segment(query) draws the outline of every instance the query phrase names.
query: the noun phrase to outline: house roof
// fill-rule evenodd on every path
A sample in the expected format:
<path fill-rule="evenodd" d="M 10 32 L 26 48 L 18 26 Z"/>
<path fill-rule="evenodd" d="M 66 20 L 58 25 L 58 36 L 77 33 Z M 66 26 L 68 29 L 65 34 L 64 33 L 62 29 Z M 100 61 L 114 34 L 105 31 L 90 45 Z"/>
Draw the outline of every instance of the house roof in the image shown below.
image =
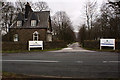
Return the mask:
<path fill-rule="evenodd" d="M 25 20 L 25 15 L 21 13 L 20 12 L 17 16 L 17 20 L 23 20 L 24 24 L 23 22 L 23 26 L 19 27 L 15 26 L 17 25 L 17 23 L 12 26 L 11 28 L 48 28 L 48 23 L 50 16 L 50 11 L 40 11 L 36 12 L 32 12 L 27 15 L 29 16 L 27 20 Z M 37 26 L 33 27 L 33 25 L 32 27 L 30 21 L 32 20 L 37 20 Z"/>
<path fill-rule="evenodd" d="M 30 20 L 38 20 L 38 19 L 34 12 L 31 14 Z"/>
<path fill-rule="evenodd" d="M 17 17 L 17 21 L 22 20 L 24 20 L 24 14 L 22 13 L 18 13 Z"/>
<path fill-rule="evenodd" d="M 35 12 L 35 15 L 37 15 L 39 23 L 38 21 L 38 25 L 41 27 L 48 27 L 48 24 L 50 13 L 49 11 L 41 11 L 43 12 L 39 11 L 41 12 Z"/>

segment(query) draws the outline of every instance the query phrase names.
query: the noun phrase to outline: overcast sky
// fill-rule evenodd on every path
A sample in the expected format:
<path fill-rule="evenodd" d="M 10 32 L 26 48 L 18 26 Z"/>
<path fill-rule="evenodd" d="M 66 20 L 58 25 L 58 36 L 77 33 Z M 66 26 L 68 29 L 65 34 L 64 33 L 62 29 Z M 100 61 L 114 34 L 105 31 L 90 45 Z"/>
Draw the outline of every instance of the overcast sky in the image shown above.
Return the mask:
<path fill-rule="evenodd" d="M 85 19 L 83 14 L 84 10 L 85 0 L 43 0 L 46 1 L 51 9 L 52 9 L 51 14 L 52 16 L 55 12 L 60 11 L 66 11 L 66 12 L 70 18 L 72 22 L 74 27 L 75 27 L 75 31 L 79 30 L 78 29 L 78 26 L 84 23 L 85 23 Z M 102 0 L 98 0 L 98 4 L 99 2 L 100 4 L 104 1 Z"/>
<path fill-rule="evenodd" d="M 68 15 L 70 18 L 72 22 L 74 27 L 75 27 L 75 31 L 79 30 L 78 29 L 77 27 L 82 24 L 86 22 L 85 21 L 83 14 L 84 10 L 84 7 L 83 7 L 85 4 L 86 0 L 40 0 L 39 1 L 43 1 L 47 2 L 51 10 L 51 16 L 52 16 L 58 11 L 65 11 Z M 99 6 L 98 5 L 98 9 L 102 3 L 108 1 L 106 0 L 96 0 L 97 1 Z M 29 1 L 36 2 L 38 1 L 38 0 L 31 0 Z M 8 0 L 11 1 L 16 1 L 14 0 Z M 90 0 L 90 1 L 94 1 L 95 0 Z"/>

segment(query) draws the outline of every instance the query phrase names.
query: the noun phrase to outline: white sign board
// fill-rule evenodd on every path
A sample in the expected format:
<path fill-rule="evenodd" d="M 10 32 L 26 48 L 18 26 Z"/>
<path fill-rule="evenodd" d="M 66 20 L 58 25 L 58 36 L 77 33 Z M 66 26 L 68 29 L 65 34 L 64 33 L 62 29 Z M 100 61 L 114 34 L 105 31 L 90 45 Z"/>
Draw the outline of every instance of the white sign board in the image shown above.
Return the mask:
<path fill-rule="evenodd" d="M 100 39 L 100 51 L 102 48 L 102 46 L 114 47 L 114 51 L 115 49 L 115 39 Z"/>
<path fill-rule="evenodd" d="M 43 41 L 29 41 L 29 50 L 30 52 L 30 48 L 42 48 L 43 51 Z"/>

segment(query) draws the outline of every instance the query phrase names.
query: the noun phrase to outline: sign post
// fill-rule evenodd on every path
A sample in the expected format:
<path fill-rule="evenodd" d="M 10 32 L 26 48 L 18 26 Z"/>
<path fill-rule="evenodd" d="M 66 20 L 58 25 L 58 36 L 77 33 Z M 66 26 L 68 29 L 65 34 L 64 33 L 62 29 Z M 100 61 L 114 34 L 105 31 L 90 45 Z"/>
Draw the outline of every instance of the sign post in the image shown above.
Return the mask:
<path fill-rule="evenodd" d="M 115 50 L 115 39 L 100 39 L 100 51 L 102 48 L 102 46 L 113 47 L 113 50 Z"/>
<path fill-rule="evenodd" d="M 30 48 L 42 48 L 43 51 L 43 41 L 29 41 L 29 47 L 28 48 L 30 52 Z"/>

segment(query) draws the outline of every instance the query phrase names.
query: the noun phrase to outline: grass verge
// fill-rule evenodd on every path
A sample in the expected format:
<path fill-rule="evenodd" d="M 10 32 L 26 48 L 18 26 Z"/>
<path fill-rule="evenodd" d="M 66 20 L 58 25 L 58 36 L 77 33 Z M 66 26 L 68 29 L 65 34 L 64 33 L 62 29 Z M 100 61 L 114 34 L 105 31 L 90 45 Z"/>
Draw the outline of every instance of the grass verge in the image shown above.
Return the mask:
<path fill-rule="evenodd" d="M 115 52 L 120 53 L 120 50 L 115 50 L 109 49 L 105 49 L 99 50 L 101 49 L 95 49 L 82 47 L 83 48 L 87 50 L 97 51 L 104 52 Z"/>
<path fill-rule="evenodd" d="M 17 74 L 8 72 L 4 72 L 3 71 L 2 76 L 3 79 L 8 78 L 30 78 L 30 76 L 25 75 L 21 74 Z"/>
<path fill-rule="evenodd" d="M 38 77 L 25 75 L 21 74 L 17 74 L 8 72 L 3 72 L 2 76 L 2 80 L 120 80 L 119 78 L 69 78 L 63 77 L 65 78 L 61 77 L 57 78 L 58 77 L 44 77 L 40 76 L 42 77 L 38 76 L 40 77 L 36 76 Z"/>
<path fill-rule="evenodd" d="M 15 53 L 28 52 L 38 52 L 49 51 L 53 51 L 63 49 L 61 48 L 53 48 L 55 49 L 50 49 L 38 50 L 39 49 L 35 50 L 29 50 L 31 51 L 25 50 L 20 50 L 8 51 L 2 51 L 2 53 Z"/>

